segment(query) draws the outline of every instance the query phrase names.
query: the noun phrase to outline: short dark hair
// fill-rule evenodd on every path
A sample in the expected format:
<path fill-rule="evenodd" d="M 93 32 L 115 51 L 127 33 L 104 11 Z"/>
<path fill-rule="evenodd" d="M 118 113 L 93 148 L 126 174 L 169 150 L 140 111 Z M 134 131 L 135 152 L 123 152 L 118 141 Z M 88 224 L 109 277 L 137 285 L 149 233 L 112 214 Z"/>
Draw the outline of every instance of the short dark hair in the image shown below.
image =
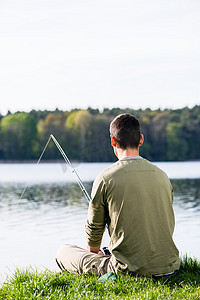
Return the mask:
<path fill-rule="evenodd" d="M 131 148 L 138 148 L 140 140 L 141 133 L 140 130 L 140 123 L 138 119 L 134 116 L 130 114 L 126 113 L 118 115 L 111 123 L 110 126 L 110 134 L 114 137 L 116 141 L 122 149 Z"/>

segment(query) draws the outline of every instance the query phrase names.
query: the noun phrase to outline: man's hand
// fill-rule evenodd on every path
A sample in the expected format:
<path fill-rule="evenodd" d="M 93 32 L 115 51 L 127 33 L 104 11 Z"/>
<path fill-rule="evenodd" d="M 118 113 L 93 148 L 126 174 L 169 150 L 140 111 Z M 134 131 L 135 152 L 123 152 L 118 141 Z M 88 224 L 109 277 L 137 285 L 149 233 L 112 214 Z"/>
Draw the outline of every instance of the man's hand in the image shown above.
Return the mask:
<path fill-rule="evenodd" d="M 87 249 L 89 251 L 97 254 L 101 254 L 101 253 L 98 253 L 102 251 L 99 251 L 100 250 L 100 246 L 97 247 L 90 247 L 90 246 L 87 246 Z M 103 253 L 102 254 L 103 254 Z"/>

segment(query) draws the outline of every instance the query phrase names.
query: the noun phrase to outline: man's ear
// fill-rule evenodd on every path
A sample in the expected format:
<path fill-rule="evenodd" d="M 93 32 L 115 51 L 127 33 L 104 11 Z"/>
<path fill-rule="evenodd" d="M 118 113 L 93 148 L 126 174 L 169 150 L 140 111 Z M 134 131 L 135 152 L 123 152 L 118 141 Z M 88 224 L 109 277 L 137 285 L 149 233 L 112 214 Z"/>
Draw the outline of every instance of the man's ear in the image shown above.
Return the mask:
<path fill-rule="evenodd" d="M 143 146 L 142 145 L 144 141 L 144 135 L 142 134 L 141 133 L 140 138 L 139 146 Z"/>
<path fill-rule="evenodd" d="M 116 142 L 115 138 L 111 135 L 111 145 L 114 147 L 116 147 Z"/>

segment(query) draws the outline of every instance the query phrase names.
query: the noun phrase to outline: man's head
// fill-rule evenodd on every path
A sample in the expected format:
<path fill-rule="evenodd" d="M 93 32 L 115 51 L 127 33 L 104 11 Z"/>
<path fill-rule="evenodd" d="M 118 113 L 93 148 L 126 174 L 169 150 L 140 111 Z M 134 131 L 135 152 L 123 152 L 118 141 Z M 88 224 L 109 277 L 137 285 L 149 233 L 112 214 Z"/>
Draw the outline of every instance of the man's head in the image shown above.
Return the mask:
<path fill-rule="evenodd" d="M 121 149 L 128 149 L 126 148 L 138 149 L 139 145 L 140 145 L 141 135 L 140 128 L 140 124 L 138 119 L 132 115 L 127 113 L 126 113 L 118 115 L 110 124 L 110 128 L 111 140 L 113 137 L 115 141 Z"/>

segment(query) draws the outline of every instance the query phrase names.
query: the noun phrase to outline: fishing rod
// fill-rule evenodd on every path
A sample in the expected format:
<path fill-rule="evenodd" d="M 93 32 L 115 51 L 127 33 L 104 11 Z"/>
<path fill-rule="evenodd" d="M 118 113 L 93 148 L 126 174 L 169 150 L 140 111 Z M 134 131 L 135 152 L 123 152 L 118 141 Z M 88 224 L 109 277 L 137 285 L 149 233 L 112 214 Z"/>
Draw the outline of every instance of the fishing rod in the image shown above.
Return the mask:
<path fill-rule="evenodd" d="M 80 188 L 84 195 L 87 201 L 89 202 L 91 201 L 91 197 L 87 191 L 77 172 L 71 163 L 69 159 L 64 151 L 54 136 L 51 134 L 50 136 L 60 152 L 63 157 L 65 161 L 70 167 L 72 170 L 72 174 L 73 172 L 76 176 L 77 182 L 78 183 Z"/>
<path fill-rule="evenodd" d="M 69 166 L 72 170 L 72 174 L 73 172 L 76 176 L 77 182 L 87 201 L 89 202 L 91 201 L 91 197 L 87 191 L 77 172 L 71 163 L 69 159 L 64 151 L 54 136 L 51 134 L 40 156 L 38 160 L 36 165 L 38 165 L 40 162 L 44 153 L 45 152 L 50 141 L 52 139 L 55 144 L 63 157 L 65 161 Z M 18 207 L 19 202 L 22 198 L 28 186 L 28 183 L 27 183 L 18 201 L 17 206 Z"/>

